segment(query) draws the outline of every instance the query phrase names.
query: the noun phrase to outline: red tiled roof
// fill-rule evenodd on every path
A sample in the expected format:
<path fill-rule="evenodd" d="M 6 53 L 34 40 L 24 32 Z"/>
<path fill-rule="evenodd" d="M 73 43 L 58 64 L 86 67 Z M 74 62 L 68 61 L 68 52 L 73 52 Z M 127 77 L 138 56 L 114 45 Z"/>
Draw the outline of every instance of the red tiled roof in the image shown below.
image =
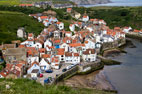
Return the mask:
<path fill-rule="evenodd" d="M 63 22 L 57 22 L 57 24 L 61 24 Z"/>
<path fill-rule="evenodd" d="M 25 48 L 27 46 L 23 45 L 19 45 L 19 48 Z"/>
<path fill-rule="evenodd" d="M 18 6 L 33 6 L 33 4 L 21 4 Z"/>
<path fill-rule="evenodd" d="M 39 51 L 41 53 L 45 53 L 46 49 L 44 48 L 40 48 Z"/>
<path fill-rule="evenodd" d="M 71 11 L 73 9 L 71 8 L 67 8 L 68 11 Z"/>
<path fill-rule="evenodd" d="M 52 56 L 49 54 L 44 54 L 43 53 L 42 58 L 50 58 Z"/>
<path fill-rule="evenodd" d="M 51 61 L 54 62 L 59 62 L 59 57 L 53 57 Z"/>
<path fill-rule="evenodd" d="M 49 17 L 45 16 L 42 16 L 39 18 L 43 19 L 47 19 Z"/>
<path fill-rule="evenodd" d="M 71 43 L 73 44 L 69 44 L 69 46 L 74 47 L 82 46 L 82 44 L 80 43 Z"/>
<path fill-rule="evenodd" d="M 4 78 L 8 75 L 7 74 L 6 72 L 0 72 L 0 73 Z"/>
<path fill-rule="evenodd" d="M 29 37 L 33 37 L 33 33 L 29 33 L 28 36 Z"/>
<path fill-rule="evenodd" d="M 83 16 L 83 18 L 87 18 L 89 16 Z"/>
<path fill-rule="evenodd" d="M 78 53 L 74 53 L 74 56 L 79 56 L 79 54 Z"/>
<path fill-rule="evenodd" d="M 57 55 L 64 55 L 65 49 L 64 48 L 61 48 L 57 49 Z"/>
<path fill-rule="evenodd" d="M 135 29 L 133 32 L 140 32 L 140 31 Z"/>

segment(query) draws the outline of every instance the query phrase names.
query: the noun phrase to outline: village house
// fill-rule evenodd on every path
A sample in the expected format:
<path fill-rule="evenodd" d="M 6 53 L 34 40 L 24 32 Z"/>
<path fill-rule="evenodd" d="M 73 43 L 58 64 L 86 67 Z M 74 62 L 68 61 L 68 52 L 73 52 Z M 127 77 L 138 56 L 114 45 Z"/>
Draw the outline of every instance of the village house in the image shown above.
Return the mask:
<path fill-rule="evenodd" d="M 74 64 L 80 63 L 80 57 L 78 53 L 76 53 L 66 52 L 65 55 L 65 63 L 69 63 Z"/>
<path fill-rule="evenodd" d="M 83 52 L 82 59 L 87 62 L 92 62 L 96 61 L 97 54 L 95 50 L 96 49 L 85 49 L 87 50 Z"/>
<path fill-rule="evenodd" d="M 60 61 L 63 62 L 65 61 L 65 49 L 64 48 L 60 48 L 58 49 L 57 50 L 57 56 L 58 56 Z"/>
<path fill-rule="evenodd" d="M 22 27 L 18 29 L 17 32 L 17 37 L 22 38 L 26 38 L 26 33 L 24 28 Z"/>
<path fill-rule="evenodd" d="M 67 8 L 66 12 L 69 13 L 73 12 L 72 11 L 72 8 Z"/>
<path fill-rule="evenodd" d="M 56 23 L 58 28 L 60 29 L 58 30 L 63 30 L 64 28 L 64 23 L 62 22 L 58 22 Z"/>
<path fill-rule="evenodd" d="M 41 22 L 47 20 L 48 20 L 48 16 L 40 16 L 39 18 L 38 16 L 38 21 Z"/>
<path fill-rule="evenodd" d="M 26 61 L 27 57 L 26 56 L 26 49 L 24 48 L 10 48 L 3 50 L 4 61 L 5 59 L 6 63 L 12 63 L 14 61 L 18 61 L 22 60 Z"/>
<path fill-rule="evenodd" d="M 55 56 L 56 57 L 52 57 L 51 60 L 51 67 L 55 69 L 60 69 L 60 62 L 59 57 Z"/>
<path fill-rule="evenodd" d="M 39 54 L 38 50 L 34 47 L 29 47 L 25 48 L 27 49 L 27 61 L 30 66 L 33 62 L 37 61 L 35 62 L 39 62 Z"/>
<path fill-rule="evenodd" d="M 72 32 L 75 31 L 75 25 L 74 24 L 70 24 L 69 28 L 71 32 L 72 30 Z"/>
<path fill-rule="evenodd" d="M 83 15 L 82 21 L 86 22 L 89 21 L 89 16 L 85 15 L 84 17 Z"/>
<path fill-rule="evenodd" d="M 37 73 L 40 71 L 40 67 L 38 62 L 34 61 L 36 62 L 33 62 L 30 66 L 27 71 L 27 74 L 31 74 L 33 70 L 36 70 L 34 69 L 38 70 Z M 32 75 L 31 76 L 32 78 Z M 34 76 L 34 75 L 33 74 L 33 76 Z"/>
<path fill-rule="evenodd" d="M 75 12 L 74 16 L 77 20 L 78 19 L 81 17 L 81 14 L 77 12 Z"/>
<path fill-rule="evenodd" d="M 39 64 L 41 71 L 45 71 L 51 69 L 50 63 L 47 58 L 42 58 Z"/>

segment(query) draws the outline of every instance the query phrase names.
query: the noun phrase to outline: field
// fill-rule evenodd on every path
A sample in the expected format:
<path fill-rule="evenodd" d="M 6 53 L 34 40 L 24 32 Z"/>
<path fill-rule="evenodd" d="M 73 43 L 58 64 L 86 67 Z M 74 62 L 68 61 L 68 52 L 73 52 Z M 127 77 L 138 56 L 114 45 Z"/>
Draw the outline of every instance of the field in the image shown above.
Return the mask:
<path fill-rule="evenodd" d="M 10 79 L 0 79 L 0 94 L 111 94 L 113 93 L 101 91 L 99 90 L 85 89 L 73 88 L 65 86 L 60 86 L 56 85 L 50 86 L 42 86 L 41 84 L 37 83 L 34 81 L 26 79 L 18 79 L 14 80 Z M 9 85 L 10 87 L 10 89 L 6 89 L 6 85 Z"/>
<path fill-rule="evenodd" d="M 20 4 L 20 0 L 0 0 L 0 5 L 19 5 Z"/>
<path fill-rule="evenodd" d="M 40 33 L 43 28 L 43 25 L 34 19 L 30 17 L 29 16 L 24 14 L 20 12 L 14 12 L 4 11 L 0 11 L 0 45 L 2 42 L 6 43 L 10 43 L 11 40 L 19 39 L 16 36 L 17 29 L 20 27 L 25 27 L 27 33 L 28 32 L 32 32 L 36 34 L 36 35 Z"/>
<path fill-rule="evenodd" d="M 25 4 L 30 3 L 42 1 L 52 1 L 50 0 L 0 0 L 0 5 L 18 5 L 22 3 L 27 3 Z M 73 3 L 67 0 L 52 0 L 54 4 L 55 3 L 72 3 L 73 5 Z"/>

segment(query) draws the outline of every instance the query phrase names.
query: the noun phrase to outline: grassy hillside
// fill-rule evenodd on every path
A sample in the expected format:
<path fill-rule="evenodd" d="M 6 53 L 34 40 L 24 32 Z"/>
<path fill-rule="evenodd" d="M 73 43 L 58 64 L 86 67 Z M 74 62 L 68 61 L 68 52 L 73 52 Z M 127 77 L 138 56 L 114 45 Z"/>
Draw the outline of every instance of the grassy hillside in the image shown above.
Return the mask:
<path fill-rule="evenodd" d="M 87 13 L 87 15 L 88 13 L 91 18 L 95 18 L 104 19 L 111 28 L 115 27 L 116 26 L 121 26 L 119 27 L 128 26 L 132 26 L 134 28 L 138 29 L 142 29 L 142 7 L 97 7 L 89 8 L 85 8 L 81 7 L 83 8 L 75 8 L 73 9 L 83 14 L 86 10 Z"/>
<path fill-rule="evenodd" d="M 30 3 L 42 1 L 52 1 L 50 0 L 0 0 L 0 5 L 19 5 L 21 3 Z M 74 4 L 68 0 L 53 0 L 53 3 L 71 3 Z"/>
<path fill-rule="evenodd" d="M 27 33 L 28 32 L 34 32 L 36 35 L 40 33 L 43 28 L 43 25 L 34 19 L 22 13 L 18 12 L 1 11 L 0 11 L 0 43 L 5 42 L 3 43 L 7 43 L 11 41 L 12 40 L 17 39 L 16 34 L 18 28 L 21 27 L 25 27 Z"/>
<path fill-rule="evenodd" d="M 99 91 L 100 90 L 85 89 L 78 89 L 76 88 L 74 89 L 70 87 L 64 86 L 42 86 L 41 84 L 37 83 L 34 81 L 33 81 L 26 79 L 20 79 L 12 80 L 4 79 L 0 79 L 0 94 L 113 94 L 109 92 Z M 6 85 L 10 85 L 10 89 L 6 89 Z"/>
<path fill-rule="evenodd" d="M 20 0 L 0 0 L 0 5 L 19 5 L 20 4 Z"/>

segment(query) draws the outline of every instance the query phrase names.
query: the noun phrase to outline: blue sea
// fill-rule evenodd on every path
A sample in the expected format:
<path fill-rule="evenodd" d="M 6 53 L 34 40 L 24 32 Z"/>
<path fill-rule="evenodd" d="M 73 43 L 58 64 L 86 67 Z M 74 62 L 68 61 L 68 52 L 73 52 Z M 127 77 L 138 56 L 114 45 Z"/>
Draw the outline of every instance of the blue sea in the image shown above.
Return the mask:
<path fill-rule="evenodd" d="M 103 4 L 89 5 L 79 5 L 82 6 L 87 7 L 100 6 L 142 6 L 142 0 L 111 0 L 111 3 Z"/>

